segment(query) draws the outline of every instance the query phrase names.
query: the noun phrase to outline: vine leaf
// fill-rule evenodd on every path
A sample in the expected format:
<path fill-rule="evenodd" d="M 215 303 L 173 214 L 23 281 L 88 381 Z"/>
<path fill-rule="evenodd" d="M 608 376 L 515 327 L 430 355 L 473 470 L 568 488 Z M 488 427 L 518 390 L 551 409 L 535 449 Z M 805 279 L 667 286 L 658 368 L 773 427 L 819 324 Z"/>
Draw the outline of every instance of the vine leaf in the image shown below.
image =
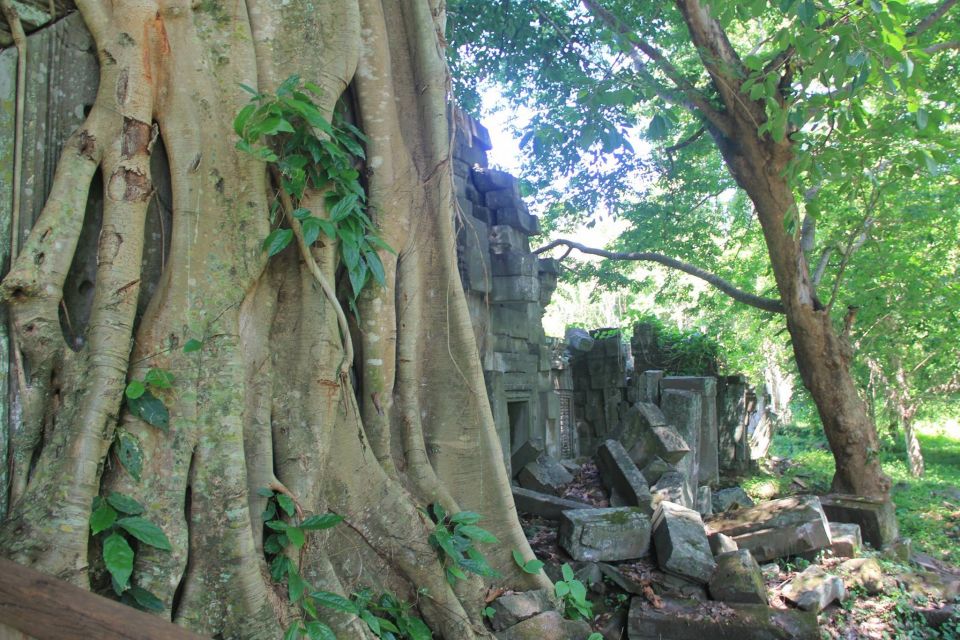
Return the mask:
<path fill-rule="evenodd" d="M 90 522 L 91 533 L 95 535 L 109 528 L 114 523 L 117 518 L 117 511 L 105 503 L 101 503 L 99 507 L 91 513 Z"/>
<path fill-rule="evenodd" d="M 114 582 L 114 586 L 119 588 L 119 592 L 125 591 L 129 586 L 129 581 L 133 568 L 134 552 L 124 537 L 117 533 L 113 533 L 104 540 L 102 556 L 106 566 Z"/>
<path fill-rule="evenodd" d="M 167 432 L 169 425 L 169 413 L 163 402 L 146 389 L 143 394 L 136 398 L 128 398 L 127 403 L 128 407 L 132 413 L 149 424 Z"/>
<path fill-rule="evenodd" d="M 292 229 L 285 228 L 283 229 L 277 229 L 271 232 L 263 242 L 263 249 L 268 252 L 268 256 L 272 257 L 287 247 L 293 239 L 293 233 Z"/>
<path fill-rule="evenodd" d="M 117 455 L 120 462 L 132 477 L 139 482 L 141 478 L 143 463 L 143 453 L 138 439 L 132 434 L 122 429 L 117 429 Z"/>
<path fill-rule="evenodd" d="M 145 508 L 139 502 L 132 498 L 123 494 L 114 491 L 107 496 L 106 501 L 119 512 L 130 515 L 138 515 L 144 512 Z"/>
<path fill-rule="evenodd" d="M 133 516 L 120 519 L 116 521 L 117 525 L 142 542 L 159 549 L 168 551 L 172 550 L 171 543 L 165 534 L 158 526 L 146 519 L 138 516 Z"/>

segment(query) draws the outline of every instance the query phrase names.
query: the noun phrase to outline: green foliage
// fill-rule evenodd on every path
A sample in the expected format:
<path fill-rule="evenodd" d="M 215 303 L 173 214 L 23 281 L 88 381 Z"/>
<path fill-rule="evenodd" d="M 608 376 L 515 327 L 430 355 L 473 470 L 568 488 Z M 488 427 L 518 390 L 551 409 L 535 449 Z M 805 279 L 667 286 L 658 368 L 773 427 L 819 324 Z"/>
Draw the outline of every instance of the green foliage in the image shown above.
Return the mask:
<path fill-rule="evenodd" d="M 532 574 L 536 574 L 540 572 L 544 565 L 543 562 L 536 558 L 525 560 L 521 552 L 515 549 L 514 548 L 512 555 L 515 562 L 525 573 Z"/>
<path fill-rule="evenodd" d="M 439 503 L 434 503 L 428 507 L 427 513 L 434 523 L 434 528 L 428 539 L 430 544 L 435 550 L 445 571 L 447 581 L 453 586 L 457 580 L 466 580 L 468 572 L 484 577 L 498 577 L 498 573 L 491 567 L 483 554 L 476 548 L 475 543 L 497 544 L 498 540 L 491 533 L 476 525 L 482 517 L 473 512 L 466 511 L 448 515 Z"/>
<path fill-rule="evenodd" d="M 164 431 L 169 428 L 169 412 L 161 399 L 155 395 L 153 391 L 167 390 L 171 389 L 175 380 L 171 372 L 158 368 L 151 368 L 146 373 L 143 380 L 131 380 L 126 387 L 125 391 L 126 403 L 129 411 L 146 422 Z"/>
<path fill-rule="evenodd" d="M 339 244 L 340 254 L 351 284 L 350 306 L 355 310 L 355 301 L 370 280 L 385 286 L 383 265 L 376 249 L 393 250 L 378 237 L 375 225 L 366 212 L 366 195 L 357 164 L 365 158 L 363 145 L 368 139 L 336 110 L 332 122 L 324 117 L 313 98 L 321 96 L 321 88 L 310 82 L 303 82 L 294 74 L 279 86 L 275 94 L 261 93 L 244 86 L 252 95 L 250 103 L 239 112 L 234 121 L 234 129 L 239 137 L 238 149 L 273 166 L 280 175 L 280 188 L 289 195 L 295 208 L 293 215 L 300 222 L 305 242 L 310 246 L 323 235 Z M 263 248 L 271 257 L 289 245 L 295 235 L 290 228 L 276 228 L 264 239 Z M 327 217 L 319 217 L 300 205 L 308 189 L 324 193 Z"/>
<path fill-rule="evenodd" d="M 560 601 L 563 608 L 562 615 L 573 620 L 591 620 L 593 616 L 593 605 L 587 598 L 587 591 L 585 585 L 574 577 L 573 569 L 567 564 L 563 564 L 561 568 L 563 579 L 556 582 L 554 586 L 555 594 Z"/>
<path fill-rule="evenodd" d="M 399 599 L 392 593 L 385 593 L 375 597 L 371 589 L 363 588 L 352 594 L 349 599 L 330 592 L 321 591 L 310 594 L 318 604 L 327 608 L 359 617 L 376 637 L 386 640 L 430 640 L 432 633 L 425 623 L 418 617 L 413 614 L 414 605 Z"/>
<path fill-rule="evenodd" d="M 269 499 L 261 517 L 268 532 L 263 546 L 270 568 L 272 578 L 279 582 L 286 579 L 289 601 L 303 610 L 303 618 L 290 626 L 284 635 L 285 639 L 335 640 L 335 635 L 331 628 L 320 620 L 319 607 L 352 615 L 361 619 L 375 636 L 384 640 L 429 640 L 433 635 L 424 622 L 413 613 L 414 605 L 401 600 L 391 593 L 385 593 L 375 597 L 370 589 L 361 589 L 347 598 L 336 593 L 316 589 L 302 577 L 291 558 L 291 553 L 297 553 L 305 546 L 309 532 L 332 528 L 343 521 L 343 517 L 332 513 L 311 515 L 297 523 L 297 505 L 290 496 L 262 487 L 257 494 Z"/>
<path fill-rule="evenodd" d="M 663 368 L 671 375 L 716 375 L 721 369 L 721 350 L 717 340 L 694 329 L 682 329 L 662 321 L 653 314 L 628 314 L 635 323 L 650 325 L 655 341 L 656 356 L 661 359 Z"/>
<path fill-rule="evenodd" d="M 113 491 L 105 498 L 97 495 L 93 500 L 89 522 L 92 536 L 102 536 L 102 559 L 111 577 L 112 588 L 125 604 L 146 610 L 163 611 L 163 603 L 147 590 L 130 583 L 135 561 L 135 550 L 133 545 L 144 544 L 169 552 L 172 547 L 167 537 L 157 525 L 140 515 L 146 511 L 142 505 L 131 497 Z"/>

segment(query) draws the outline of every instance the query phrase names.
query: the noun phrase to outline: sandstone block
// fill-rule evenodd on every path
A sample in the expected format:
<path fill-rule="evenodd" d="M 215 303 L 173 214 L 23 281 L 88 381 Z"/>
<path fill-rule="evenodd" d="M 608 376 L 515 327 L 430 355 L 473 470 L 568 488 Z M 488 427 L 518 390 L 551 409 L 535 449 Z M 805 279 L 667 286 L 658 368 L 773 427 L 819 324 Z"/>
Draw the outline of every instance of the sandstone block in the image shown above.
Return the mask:
<path fill-rule="evenodd" d="M 627 506 L 637 506 L 645 509 L 649 514 L 651 495 L 649 485 L 644 477 L 630 458 L 622 445 L 617 440 L 608 440 L 598 447 L 596 454 L 596 459 L 603 483 L 612 491 L 616 491 L 619 496 L 626 501 Z"/>
<path fill-rule="evenodd" d="M 628 638 L 632 640 L 819 640 L 820 634 L 816 615 L 800 611 L 784 609 L 773 609 L 763 605 L 730 603 L 701 603 L 696 601 L 664 598 L 660 608 L 654 608 L 641 597 L 634 597 L 631 602 L 628 623 Z"/>
<path fill-rule="evenodd" d="M 612 561 L 638 558 L 649 554 L 651 526 L 650 518 L 638 508 L 622 508 L 584 509 L 564 511 L 561 517 L 558 540 L 560 545 L 575 559 L 582 561 Z"/>
<path fill-rule="evenodd" d="M 701 517 L 696 511 L 668 501 L 664 501 L 659 504 L 653 519 L 653 540 L 659 566 L 663 570 L 700 583 L 707 583 L 716 567 L 716 563 L 712 554 Z"/>
<path fill-rule="evenodd" d="M 767 593 L 760 567 L 749 551 L 739 550 L 722 554 L 716 557 L 717 568 L 710 580 L 709 585 L 710 594 L 713 599 L 728 602 L 761 604 L 766 605 L 768 601 Z"/>
<path fill-rule="evenodd" d="M 899 532 L 893 503 L 857 496 L 841 494 L 832 494 L 820 497 L 821 503 L 829 521 L 835 522 L 859 524 L 863 541 L 878 549 L 891 543 L 898 538 Z"/>
<path fill-rule="evenodd" d="M 590 508 L 590 505 L 519 487 L 512 488 L 515 505 L 518 512 L 541 517 L 552 520 L 559 520 L 564 510 Z"/>

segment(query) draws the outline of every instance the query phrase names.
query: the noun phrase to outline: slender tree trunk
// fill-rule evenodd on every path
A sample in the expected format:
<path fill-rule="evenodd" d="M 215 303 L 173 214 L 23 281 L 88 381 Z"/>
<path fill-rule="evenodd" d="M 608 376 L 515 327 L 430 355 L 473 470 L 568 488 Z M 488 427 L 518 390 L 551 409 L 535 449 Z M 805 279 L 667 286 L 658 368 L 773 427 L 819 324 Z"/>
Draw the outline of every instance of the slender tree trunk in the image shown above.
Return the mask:
<path fill-rule="evenodd" d="M 734 177 L 754 203 L 764 236 L 792 341 L 792 346 L 802 381 L 814 400 L 836 463 L 836 470 L 832 485 L 834 491 L 887 499 L 891 481 L 883 474 L 879 460 L 879 445 L 875 424 L 871 421 L 850 371 L 851 347 L 833 326 L 829 312 L 817 299 L 798 236 L 787 231 L 788 216 L 797 217 L 797 206 L 790 188 L 783 176 L 790 157 L 790 141 L 777 143 L 768 136 L 758 138 L 756 123 L 741 115 L 734 120 L 734 132 L 729 136 L 713 129 L 713 134 Z"/>

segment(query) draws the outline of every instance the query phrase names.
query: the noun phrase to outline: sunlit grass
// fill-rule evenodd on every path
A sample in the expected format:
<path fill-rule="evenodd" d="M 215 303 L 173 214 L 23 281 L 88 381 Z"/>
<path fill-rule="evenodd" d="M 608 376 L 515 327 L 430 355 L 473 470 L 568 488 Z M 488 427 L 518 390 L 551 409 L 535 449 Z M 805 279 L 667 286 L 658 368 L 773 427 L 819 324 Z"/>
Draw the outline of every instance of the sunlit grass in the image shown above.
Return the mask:
<path fill-rule="evenodd" d="M 954 420 L 945 420 L 937 424 L 924 423 L 917 426 L 927 471 L 921 479 L 910 476 L 905 456 L 905 448 L 901 440 L 894 442 L 887 438 L 881 452 L 881 460 L 884 470 L 894 482 L 892 495 L 896 504 L 901 536 L 911 538 L 915 549 L 960 566 L 960 424 Z M 790 425 L 777 432 L 770 454 L 793 462 L 782 475 L 760 472 L 745 480 L 742 486 L 756 499 L 768 499 L 801 492 L 823 493 L 828 491 L 834 471 L 834 461 L 821 431 L 811 426 Z"/>

